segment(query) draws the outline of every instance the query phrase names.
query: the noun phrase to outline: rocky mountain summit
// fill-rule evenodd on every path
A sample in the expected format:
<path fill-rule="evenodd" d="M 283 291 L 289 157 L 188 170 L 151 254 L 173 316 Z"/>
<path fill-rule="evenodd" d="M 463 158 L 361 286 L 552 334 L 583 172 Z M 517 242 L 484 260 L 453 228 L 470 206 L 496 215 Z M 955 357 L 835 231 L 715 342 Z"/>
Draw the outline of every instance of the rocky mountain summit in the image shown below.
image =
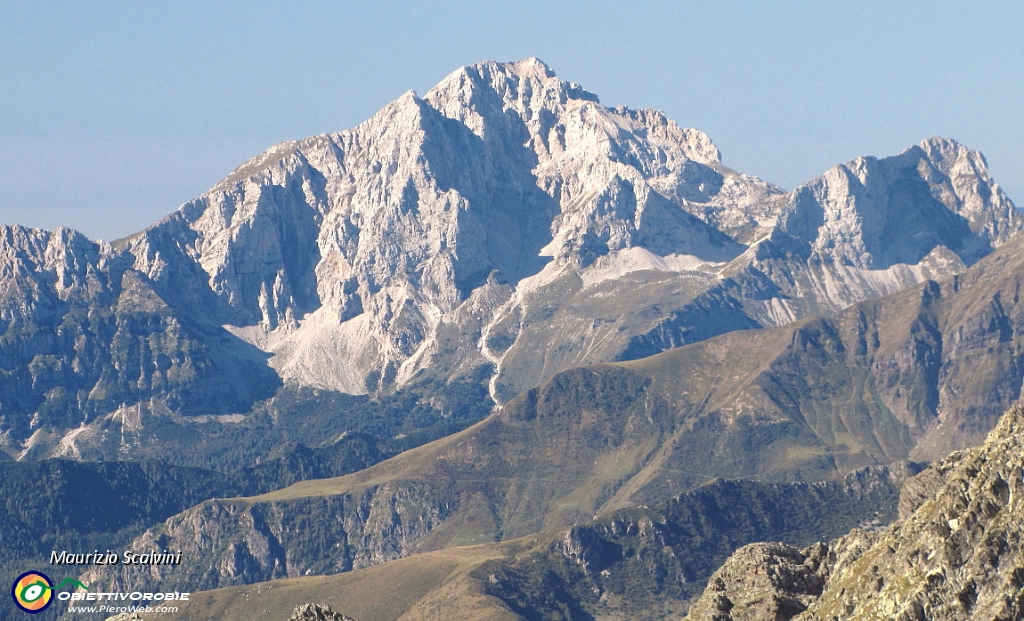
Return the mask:
<path fill-rule="evenodd" d="M 658 111 L 603 106 L 592 92 L 559 78 L 537 58 L 511 63 L 484 62 L 455 71 L 422 97 L 408 92 L 353 129 L 278 145 L 242 165 L 209 191 L 150 228 L 112 244 L 90 242 L 78 233 L 5 227 L 0 238 L 0 426 L 5 451 L 16 456 L 59 455 L 105 457 L 134 450 L 111 439 L 149 425 L 186 424 L 189 416 L 245 414 L 284 385 L 375 395 L 429 382 L 467 381 L 485 385 L 492 401 L 500 405 L 568 368 L 600 362 L 636 359 L 733 330 L 776 326 L 957 273 L 1008 240 L 1024 220 L 990 175 L 981 155 L 951 140 L 931 138 L 893 158 L 857 158 L 790 192 L 725 166 L 708 135 L 681 127 Z"/>
<path fill-rule="evenodd" d="M 688 616 L 689 620 L 852 620 L 897 619 L 901 621 L 946 620 L 1010 621 L 1024 618 L 1024 546 L 1020 527 L 1024 520 L 1024 407 L 1011 408 L 981 447 L 956 453 L 922 473 L 920 486 L 911 486 L 902 503 L 904 510 L 917 507 L 892 527 L 876 532 L 855 531 L 830 543 L 820 543 L 803 550 L 780 544 L 753 544 L 738 551 L 712 576 L 709 585 Z"/>
<path fill-rule="evenodd" d="M 280 145 L 246 164 L 205 195 L 183 207 L 178 213 L 124 243 L 139 270 L 184 308 L 201 301 L 238 335 L 274 354 L 273 365 L 286 380 L 354 393 L 407 383 L 419 373 L 470 374 L 478 367 L 500 367 L 531 317 L 522 317 L 530 303 L 564 306 L 580 290 L 579 273 L 610 254 L 642 248 L 627 272 L 667 261 L 688 270 L 707 261 L 722 263 L 739 255 L 745 246 L 693 213 L 713 212 L 736 235 L 764 229 L 772 214 L 763 202 L 781 191 L 757 179 L 725 171 L 710 140 L 699 131 L 682 129 L 657 112 L 604 108 L 595 95 L 558 78 L 538 60 L 508 64 L 486 63 L 457 70 L 422 98 L 409 92 L 353 130 Z M 543 361 L 529 360 L 527 374 L 504 398 L 550 374 Z M 741 218 L 731 213 L 746 205 L 757 205 Z M 594 320 L 576 311 L 574 322 Z M 187 283 L 175 282 L 183 274 L 195 274 Z M 576 363 L 588 359 L 576 350 Z"/>

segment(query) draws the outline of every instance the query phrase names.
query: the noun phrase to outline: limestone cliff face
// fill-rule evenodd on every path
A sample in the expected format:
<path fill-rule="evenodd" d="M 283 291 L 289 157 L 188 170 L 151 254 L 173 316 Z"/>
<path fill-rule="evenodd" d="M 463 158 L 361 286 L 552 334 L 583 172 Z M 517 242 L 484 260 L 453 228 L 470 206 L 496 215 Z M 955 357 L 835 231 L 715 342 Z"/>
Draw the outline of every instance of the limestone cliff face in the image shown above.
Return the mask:
<path fill-rule="evenodd" d="M 718 151 L 703 132 L 681 129 L 658 112 L 605 108 L 592 93 L 559 79 L 540 61 L 529 59 L 513 64 L 485 63 L 456 71 L 422 98 L 409 92 L 353 130 L 280 145 L 240 167 L 213 190 L 125 244 L 139 271 L 147 275 L 161 294 L 187 308 L 200 306 L 249 340 L 275 353 L 275 366 L 286 379 L 357 393 L 404 381 L 431 365 L 446 329 L 479 334 L 525 278 L 537 276 L 547 264 L 575 272 L 607 254 L 642 246 L 657 255 L 684 254 L 718 262 L 738 255 L 743 245 L 690 212 L 702 213 L 729 178 L 732 196 L 716 203 L 719 211 L 780 191 L 753 178 L 719 172 Z M 456 311 L 488 282 L 506 285 L 468 317 Z M 494 355 L 470 341 L 459 355 L 470 365 L 490 364 Z M 731 228 L 764 226 L 749 216 Z"/>
<path fill-rule="evenodd" d="M 836 167 L 788 194 L 778 216 L 779 225 L 749 251 L 755 256 L 732 277 L 732 287 L 722 292 L 732 304 L 759 325 L 778 325 L 800 317 L 833 312 L 860 301 L 893 293 L 926 279 L 940 279 L 961 271 L 1006 242 L 1024 223 L 1020 213 L 991 178 L 982 155 L 948 139 L 930 138 L 896 156 L 882 159 L 864 157 Z"/>
<path fill-rule="evenodd" d="M 151 227 L 110 247 L 66 230 L 50 233 L 10 227 L 0 240 L 0 347 L 17 347 L 17 365 L 4 365 L 1 425 L 9 451 L 24 451 L 35 433 L 35 451 L 64 453 L 103 442 L 97 419 L 116 426 L 128 409 L 148 415 L 243 413 L 283 381 L 355 394 L 387 391 L 424 379 L 485 378 L 493 401 L 500 404 L 572 366 L 644 356 L 733 330 L 778 325 L 956 273 L 1002 243 L 1023 224 L 1020 214 L 989 176 L 982 156 L 952 141 L 932 138 L 891 159 L 860 158 L 790 192 L 722 165 L 717 147 L 700 131 L 681 127 L 658 111 L 603 106 L 594 94 L 561 79 L 536 58 L 512 63 L 485 62 L 457 70 L 422 97 L 408 92 L 353 129 L 280 144 L 242 165 L 216 186 Z M 101 352 L 89 373 L 74 358 L 87 349 Z M 74 394 L 64 395 L 47 375 L 64 375 Z M 116 317 L 108 328 L 92 325 L 105 315 Z M 103 359 L 110 345 L 127 353 Z M 66 433 L 84 424 L 73 443 Z M 30 362 L 39 372 L 19 371 Z"/>
<path fill-rule="evenodd" d="M 870 534 L 859 530 L 828 544 L 816 544 L 802 551 L 782 544 L 754 544 L 740 550 L 712 577 L 707 590 L 691 611 L 688 619 L 844 620 L 897 619 L 902 621 L 945 620 L 1012 620 L 1024 617 L 1024 544 L 1019 531 L 1024 515 L 1024 407 L 1010 409 L 982 446 L 959 453 L 919 475 L 921 483 L 909 486 L 901 505 L 904 510 L 917 507 L 893 527 Z"/>
<path fill-rule="evenodd" d="M 895 158 L 855 160 L 786 195 L 774 186 L 722 166 L 717 148 L 703 132 L 681 128 L 658 111 L 606 107 L 580 86 L 560 80 L 540 60 L 528 59 L 515 63 L 482 63 L 457 70 L 423 97 L 408 93 L 353 130 L 279 145 L 239 168 L 211 191 L 125 245 L 161 295 L 215 316 L 240 336 L 274 354 L 273 365 L 286 380 L 358 394 L 409 381 L 418 374 L 467 373 L 481 365 L 493 368 L 492 396 L 499 403 L 571 365 L 646 354 L 736 328 L 774 325 L 901 289 L 926 277 L 951 274 L 998 245 L 1023 224 L 1016 210 L 990 178 L 980 155 L 950 141 L 931 139 Z M 536 352 L 540 333 L 566 355 L 547 360 Z M 604 301 L 613 291 L 628 291 L 609 307 Z M 671 291 L 651 280 L 677 279 Z M 672 317 L 643 315 L 653 306 Z"/>
<path fill-rule="evenodd" d="M 0 445 L 15 455 L 35 455 L 34 449 L 51 443 L 46 434 L 93 425 L 127 424 L 126 404 L 138 404 L 131 413 L 136 420 L 155 409 L 192 413 L 219 413 L 243 406 L 255 396 L 268 395 L 279 382 L 266 368 L 260 351 L 211 326 L 201 327 L 185 320 L 158 295 L 144 276 L 131 269 L 131 257 L 65 228 L 48 232 L 11 226 L 0 228 L 0 379 Z"/>
<path fill-rule="evenodd" d="M 952 251 L 966 264 L 971 265 L 1020 227 L 1020 215 L 991 179 L 982 156 L 951 140 L 939 138 L 930 138 L 894 157 L 883 159 L 863 158 L 832 168 L 821 177 L 797 189 L 783 209 L 780 219 L 784 231 L 808 243 L 814 253 L 843 265 L 872 269 L 884 269 L 897 264 L 915 265 L 940 245 Z"/>

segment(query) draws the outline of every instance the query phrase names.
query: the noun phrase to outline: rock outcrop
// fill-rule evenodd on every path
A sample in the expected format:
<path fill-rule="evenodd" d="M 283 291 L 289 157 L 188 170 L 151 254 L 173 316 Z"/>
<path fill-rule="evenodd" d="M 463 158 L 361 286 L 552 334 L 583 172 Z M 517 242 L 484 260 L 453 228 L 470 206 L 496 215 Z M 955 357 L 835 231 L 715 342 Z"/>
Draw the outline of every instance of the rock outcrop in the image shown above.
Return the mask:
<path fill-rule="evenodd" d="M 309 603 L 296 607 L 292 615 L 288 621 L 357 621 L 351 617 L 334 611 L 329 605 L 324 605 Z"/>
<path fill-rule="evenodd" d="M 803 551 L 779 544 L 752 544 L 735 553 L 713 576 L 706 591 L 692 609 L 687 619 L 725 621 L 742 619 L 784 621 L 897 619 L 901 621 L 948 620 L 1009 621 L 1024 618 L 1024 539 L 1020 528 L 1024 520 L 1024 407 L 1015 407 L 1006 414 L 981 447 L 970 449 L 921 473 L 921 484 L 909 487 L 903 507 L 918 507 L 894 526 L 872 534 L 857 530 L 831 543 L 814 545 Z"/>
<path fill-rule="evenodd" d="M 437 474 L 418 467 L 426 481 L 395 480 L 356 491 L 339 487 L 361 477 L 303 483 L 313 494 L 285 499 L 281 496 L 300 493 L 296 487 L 260 497 L 209 501 L 181 513 L 151 528 L 129 544 L 132 550 L 179 550 L 191 560 L 180 565 L 96 567 L 81 577 L 81 581 L 113 590 L 142 582 L 168 589 L 210 589 L 292 577 L 335 574 L 383 564 L 410 554 L 454 545 L 509 540 L 574 524 L 540 555 L 518 559 L 514 572 L 523 572 L 541 590 L 549 568 L 586 595 L 593 589 L 635 602 L 669 597 L 676 605 L 693 596 L 716 565 L 738 546 L 770 536 L 801 544 L 838 535 L 856 525 L 889 523 L 895 517 L 900 484 L 915 469 L 905 464 L 862 469 L 836 481 L 813 483 L 770 483 L 720 480 L 646 508 L 627 508 L 592 518 L 599 510 L 591 503 L 566 511 L 564 504 L 585 502 L 585 489 L 605 486 L 563 467 L 552 477 L 539 463 L 533 472 L 494 459 L 494 471 L 468 470 L 465 463 L 489 460 L 469 442 L 462 442 L 425 457 L 422 463 L 437 465 Z M 586 471 L 595 460 L 581 451 L 571 451 Z M 489 583 L 501 597 L 516 598 L 497 583 Z M 607 452 L 622 459 L 624 443 Z M 543 450 L 523 459 L 541 462 Z M 552 499 L 538 498 L 542 486 Z M 480 434 L 488 447 L 492 434 Z M 438 475 L 447 471 L 448 482 Z"/>
<path fill-rule="evenodd" d="M 688 619 L 706 619 L 710 621 L 751 621 L 788 619 L 805 610 L 822 592 L 823 580 L 816 570 L 814 559 L 793 546 L 780 543 L 755 543 L 741 548 L 712 576 L 702 596 L 689 612 Z"/>

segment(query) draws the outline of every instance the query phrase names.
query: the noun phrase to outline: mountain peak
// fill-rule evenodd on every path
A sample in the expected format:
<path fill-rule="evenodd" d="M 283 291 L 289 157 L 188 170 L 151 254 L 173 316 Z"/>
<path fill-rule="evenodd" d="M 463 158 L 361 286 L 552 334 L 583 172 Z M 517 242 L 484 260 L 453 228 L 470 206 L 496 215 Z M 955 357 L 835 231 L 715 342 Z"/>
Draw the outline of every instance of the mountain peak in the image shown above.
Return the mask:
<path fill-rule="evenodd" d="M 598 96 L 584 89 L 579 85 L 559 79 L 551 69 L 539 59 L 530 57 L 516 62 L 504 63 L 489 61 L 465 66 L 453 72 L 428 92 L 424 99 L 446 116 L 460 120 L 465 113 L 458 108 L 480 109 L 493 107 L 497 104 L 506 109 L 511 108 L 521 113 L 565 104 L 572 100 L 599 102 Z M 493 100 L 494 95 L 500 98 L 500 103 Z"/>
<path fill-rule="evenodd" d="M 976 153 L 980 156 L 981 154 L 968 148 L 958 141 L 954 139 L 940 136 L 932 136 L 921 141 L 918 146 L 926 152 L 933 161 L 939 160 L 952 159 L 954 160 L 963 155 Z"/>
<path fill-rule="evenodd" d="M 951 250 L 968 266 L 1006 241 L 1024 223 L 1024 219 L 990 176 L 983 156 L 951 139 L 933 136 L 891 158 L 860 157 L 831 169 L 794 191 L 794 198 L 784 210 L 782 220 L 788 232 L 811 242 L 813 250 L 840 258 L 843 263 L 871 269 L 885 269 L 898 263 L 916 264 L 940 244 Z"/>
<path fill-rule="evenodd" d="M 534 57 L 528 57 L 518 61 L 504 64 L 514 73 L 522 77 L 545 78 L 554 78 L 555 74 L 548 65 L 538 58 Z"/>
<path fill-rule="evenodd" d="M 60 296 L 84 294 L 82 305 L 102 305 L 119 296 L 125 268 L 141 274 L 140 286 L 127 288 L 129 300 L 148 313 L 159 306 L 145 301 L 159 296 L 185 326 L 232 332 L 247 353 L 289 382 L 359 394 L 480 368 L 495 403 L 503 401 L 571 366 L 678 346 L 729 328 L 771 325 L 857 302 L 929 277 L 925 269 L 859 277 L 900 264 L 917 266 L 941 246 L 960 257 L 936 273 L 947 274 L 981 258 L 1024 224 L 975 156 L 954 141 L 933 138 L 895 158 L 863 158 L 787 195 L 774 186 L 722 166 L 717 146 L 700 130 L 683 128 L 658 110 L 604 107 L 593 93 L 558 77 L 544 62 L 533 57 L 510 62 L 485 61 L 458 69 L 421 97 L 409 90 L 353 129 L 276 145 L 241 166 L 217 186 L 137 236 L 116 245 L 116 256 L 60 233 L 46 255 L 49 237 L 20 230 L 0 231 L 9 242 L 0 257 L 13 256 L 7 281 L 20 290 L 11 319 L 39 322 L 43 311 L 53 314 L 55 331 L 64 312 Z M 14 246 L 55 269 L 44 279 L 21 277 L 31 271 Z M 55 373 L 46 380 L 24 376 L 39 397 L 65 380 Z M 643 282 L 643 292 L 607 303 L 621 280 L 624 290 Z M 703 317 L 726 304 L 732 320 L 708 322 Z M 87 396 L 102 378 L 99 371 L 81 384 Z M 54 301 L 44 309 L 34 302 L 45 289 Z M 840 288 L 832 284 L 851 269 L 858 274 Z M 74 345 L 54 339 L 54 357 Z M 844 273 L 813 271 L 820 262 Z M 682 292 L 666 283 L 681 274 Z M 756 254 L 744 249 L 767 239 Z M 226 347 L 211 340 L 209 352 Z"/>
<path fill-rule="evenodd" d="M 929 165 L 936 171 L 954 180 L 959 176 L 968 176 L 992 184 L 987 162 L 983 154 L 979 151 L 971 149 L 954 139 L 937 136 L 933 136 L 921 141 L 918 145 L 909 148 L 900 154 L 899 158 L 908 158 L 912 161 L 920 159 L 926 159 Z"/>

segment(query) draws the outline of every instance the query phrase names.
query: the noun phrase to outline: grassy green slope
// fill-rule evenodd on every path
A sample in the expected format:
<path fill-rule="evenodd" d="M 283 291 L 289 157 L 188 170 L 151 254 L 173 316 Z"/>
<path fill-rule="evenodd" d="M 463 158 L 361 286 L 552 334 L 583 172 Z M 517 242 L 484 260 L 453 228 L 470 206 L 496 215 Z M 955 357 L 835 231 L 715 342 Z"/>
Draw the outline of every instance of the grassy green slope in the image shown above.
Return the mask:
<path fill-rule="evenodd" d="M 500 599 L 485 594 L 470 574 L 485 562 L 511 555 L 524 548 L 525 543 L 513 542 L 451 549 L 413 556 L 370 568 L 333 576 L 297 578 L 195 593 L 189 603 L 180 607 L 178 613 L 151 615 L 166 621 L 239 621 L 255 619 L 287 620 L 294 607 L 306 602 L 327 603 L 334 609 L 362 621 L 393 621 L 397 619 L 420 619 L 511 620 L 517 618 Z"/>
<path fill-rule="evenodd" d="M 295 606 L 305 602 L 324 602 L 362 621 L 382 619 L 491 619 L 514 618 L 576 619 L 613 618 L 650 619 L 682 615 L 688 599 L 698 593 L 712 570 L 736 547 L 767 536 L 802 546 L 823 536 L 834 536 L 858 525 L 886 523 L 895 517 L 900 481 L 914 470 L 881 468 L 858 471 L 840 482 L 812 484 L 775 484 L 719 480 L 657 506 L 616 511 L 581 526 L 542 533 L 511 541 L 428 552 L 349 573 L 316 578 L 304 577 L 198 593 L 174 619 L 222 619 L 283 618 Z"/>

